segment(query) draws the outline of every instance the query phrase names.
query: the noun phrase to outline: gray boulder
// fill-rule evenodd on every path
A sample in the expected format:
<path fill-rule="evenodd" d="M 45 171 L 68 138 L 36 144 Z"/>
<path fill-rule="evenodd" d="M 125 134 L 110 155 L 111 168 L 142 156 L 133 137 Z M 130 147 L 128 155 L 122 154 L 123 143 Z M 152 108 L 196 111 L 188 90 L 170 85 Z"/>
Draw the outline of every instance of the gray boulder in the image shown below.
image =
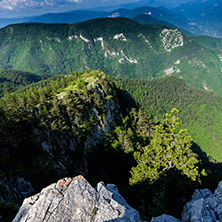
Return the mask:
<path fill-rule="evenodd" d="M 155 218 L 152 218 L 151 222 L 181 222 L 179 220 L 169 215 L 164 214 L 160 216 Z"/>
<path fill-rule="evenodd" d="M 196 190 L 192 196 L 192 200 L 185 205 L 184 208 L 182 215 L 182 222 L 217 222 L 222 221 L 222 180 L 219 184 L 217 189 L 216 189 L 214 194 L 209 190 L 208 189 Z"/>
<path fill-rule="evenodd" d="M 95 189 L 81 176 L 73 178 L 65 178 L 45 188 L 39 193 L 29 198 L 25 199 L 20 209 L 13 222 L 33 222 L 47 221 L 54 222 L 63 222 L 67 221 L 74 222 L 90 222 L 94 221 L 98 222 L 102 221 L 131 222 L 141 222 L 140 217 L 138 212 L 127 204 L 123 197 L 119 193 L 115 185 L 109 184 L 106 187 L 104 183 L 100 182 Z"/>

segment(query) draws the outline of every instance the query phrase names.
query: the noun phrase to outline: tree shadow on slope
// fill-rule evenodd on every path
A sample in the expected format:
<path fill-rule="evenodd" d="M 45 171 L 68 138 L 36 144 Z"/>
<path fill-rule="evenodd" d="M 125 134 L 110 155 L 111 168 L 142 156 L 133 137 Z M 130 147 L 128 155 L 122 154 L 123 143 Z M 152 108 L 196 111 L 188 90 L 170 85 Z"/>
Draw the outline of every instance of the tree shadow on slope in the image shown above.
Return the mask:
<path fill-rule="evenodd" d="M 200 167 L 204 168 L 206 170 L 207 176 L 202 177 L 202 181 L 201 188 L 206 188 L 212 190 L 210 191 L 214 191 L 217 187 L 220 180 L 222 180 L 222 163 L 219 163 L 214 159 L 210 156 L 206 156 L 208 155 L 195 143 L 194 142 L 191 148 L 197 155 L 198 153 L 199 158 L 201 161 L 201 165 Z"/>
<path fill-rule="evenodd" d="M 144 220 L 150 221 L 152 217 L 160 216 L 162 213 L 169 214 L 179 219 L 180 219 L 183 208 L 186 202 L 190 200 L 195 189 L 200 188 L 200 183 L 197 181 L 193 181 L 176 169 L 172 169 L 168 171 L 167 175 L 162 175 L 159 179 L 152 183 L 145 181 L 131 186 L 129 185 L 130 171 L 132 167 L 136 165 L 136 162 L 132 154 L 127 154 L 121 151 L 110 149 L 104 149 L 103 144 L 102 144 L 89 154 L 89 172 L 88 179 L 93 187 L 97 185 L 98 181 L 102 181 L 106 183 L 114 183 L 118 188 L 121 194 L 129 205 L 139 211 L 141 218 Z"/>
<path fill-rule="evenodd" d="M 124 153 L 124 151 L 119 150 L 108 147 L 104 147 L 104 144 L 99 144 L 99 145 L 90 152 L 89 151 L 88 160 L 88 168 L 89 170 L 87 178 L 91 185 L 95 187 L 98 182 L 102 180 L 105 184 L 110 183 L 114 184 L 120 189 L 126 186 L 128 186 L 129 181 L 130 173 L 129 173 L 132 166 L 136 164 L 132 154 L 128 154 Z"/>
<path fill-rule="evenodd" d="M 200 175 L 198 181 L 193 181 L 176 169 L 171 169 L 166 175 L 162 175 L 159 179 L 152 183 L 145 181 L 134 185 L 125 190 L 124 191 L 123 196 L 127 199 L 127 203 L 139 211 L 142 219 L 149 221 L 153 217 L 159 216 L 163 214 L 168 214 L 180 219 L 183 208 L 186 202 L 190 200 L 195 189 L 201 189 L 206 188 L 214 191 L 218 185 L 219 182 L 222 178 L 222 163 L 218 163 L 210 157 L 207 156 L 196 143 L 193 143 L 192 150 L 199 155 L 199 166 L 200 170 L 205 169 L 207 173 L 207 176 Z"/>
<path fill-rule="evenodd" d="M 198 181 L 193 181 L 176 169 L 172 169 L 168 171 L 167 175 L 163 175 L 157 180 L 155 182 L 149 183 L 149 181 L 145 181 L 141 182 L 129 187 L 128 194 L 122 195 L 127 198 L 127 203 L 139 211 L 142 219 L 145 220 L 150 221 L 152 217 L 156 217 L 164 214 L 168 214 L 173 216 L 181 220 L 181 215 L 183 208 L 185 204 L 191 197 L 194 191 L 198 186 Z"/>

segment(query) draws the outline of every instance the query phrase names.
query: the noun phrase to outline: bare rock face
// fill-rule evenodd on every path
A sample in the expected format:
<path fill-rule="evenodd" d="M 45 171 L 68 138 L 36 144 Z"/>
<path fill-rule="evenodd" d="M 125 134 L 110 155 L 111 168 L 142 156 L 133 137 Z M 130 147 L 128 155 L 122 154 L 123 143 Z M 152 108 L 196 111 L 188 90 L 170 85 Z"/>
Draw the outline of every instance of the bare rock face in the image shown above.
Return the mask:
<path fill-rule="evenodd" d="M 74 178 L 65 178 L 45 188 L 39 193 L 29 198 L 25 199 L 20 209 L 13 222 L 38 222 L 42 221 L 59 222 L 63 222 L 67 221 L 74 222 L 94 222 L 92 221 L 100 222 L 104 221 L 133 222 L 141 222 L 139 213 L 128 205 L 124 199 L 119 193 L 115 185 L 109 184 L 105 187 L 104 183 L 100 182 L 95 189 L 81 176 L 78 176 Z"/>
<path fill-rule="evenodd" d="M 184 206 L 184 210 L 182 216 L 182 222 L 197 222 L 201 221 L 206 222 L 217 222 L 222 221 L 222 180 L 219 184 L 217 189 L 216 189 L 214 194 L 212 194 L 210 190 L 206 189 L 198 190 L 195 191 L 192 197 L 192 200 L 189 202 Z"/>

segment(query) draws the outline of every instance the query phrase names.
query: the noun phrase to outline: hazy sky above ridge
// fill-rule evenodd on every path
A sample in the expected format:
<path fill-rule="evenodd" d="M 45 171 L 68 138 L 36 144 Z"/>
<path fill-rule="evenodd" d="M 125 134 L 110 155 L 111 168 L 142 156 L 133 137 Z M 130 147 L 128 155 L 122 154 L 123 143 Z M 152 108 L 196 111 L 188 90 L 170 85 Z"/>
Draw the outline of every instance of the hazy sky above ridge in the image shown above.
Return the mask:
<path fill-rule="evenodd" d="M 62 12 L 74 10 L 79 9 L 85 9 L 99 7 L 104 7 L 110 5 L 117 5 L 136 2 L 144 2 L 145 5 L 158 5 L 162 5 L 169 6 L 169 4 L 173 5 L 177 5 L 180 3 L 191 1 L 192 0 L 141 0 L 143 1 L 135 0 L 118 0 L 114 1 L 108 0 L 0 0 L 0 17 L 12 18 L 15 17 L 27 16 L 38 15 L 50 12 Z"/>

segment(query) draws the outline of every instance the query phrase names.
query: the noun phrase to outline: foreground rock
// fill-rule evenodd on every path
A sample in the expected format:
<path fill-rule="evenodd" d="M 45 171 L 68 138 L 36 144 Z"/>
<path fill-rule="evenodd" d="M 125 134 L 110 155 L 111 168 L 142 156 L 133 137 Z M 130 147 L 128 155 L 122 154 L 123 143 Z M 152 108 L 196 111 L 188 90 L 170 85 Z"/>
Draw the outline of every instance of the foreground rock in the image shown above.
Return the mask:
<path fill-rule="evenodd" d="M 206 189 L 202 189 L 196 190 L 195 191 L 190 202 L 186 203 L 183 210 L 182 217 L 182 222 L 221 222 L 222 220 L 222 181 L 221 181 L 218 186 L 218 187 L 213 194 L 210 190 Z M 171 216 L 167 215 L 162 215 L 162 216 L 155 218 L 153 218 L 151 222 L 179 222 L 179 220 Z"/>
<path fill-rule="evenodd" d="M 185 205 L 184 210 L 182 216 L 182 222 L 197 222 L 201 221 L 212 222 L 217 222 L 222 221 L 222 181 L 221 181 L 218 186 L 218 187 L 213 194 L 210 190 L 206 189 L 198 190 L 195 191 L 192 197 L 192 200 Z"/>
<path fill-rule="evenodd" d="M 29 222 L 34 221 L 36 222 L 41 221 L 59 222 L 66 221 L 75 222 L 79 221 L 88 222 L 94 221 L 98 222 L 102 221 L 135 222 L 140 221 L 139 213 L 128 205 L 124 199 L 119 193 L 115 185 L 109 184 L 106 187 L 103 182 L 98 183 L 95 189 L 81 176 L 73 178 L 65 178 L 45 188 L 39 193 L 29 198 L 25 199 L 20 209 L 13 222 L 22 222 L 24 221 Z"/>
<path fill-rule="evenodd" d="M 164 214 L 160 216 L 155 218 L 152 218 L 151 222 L 181 222 L 179 220 L 171 216 Z"/>

